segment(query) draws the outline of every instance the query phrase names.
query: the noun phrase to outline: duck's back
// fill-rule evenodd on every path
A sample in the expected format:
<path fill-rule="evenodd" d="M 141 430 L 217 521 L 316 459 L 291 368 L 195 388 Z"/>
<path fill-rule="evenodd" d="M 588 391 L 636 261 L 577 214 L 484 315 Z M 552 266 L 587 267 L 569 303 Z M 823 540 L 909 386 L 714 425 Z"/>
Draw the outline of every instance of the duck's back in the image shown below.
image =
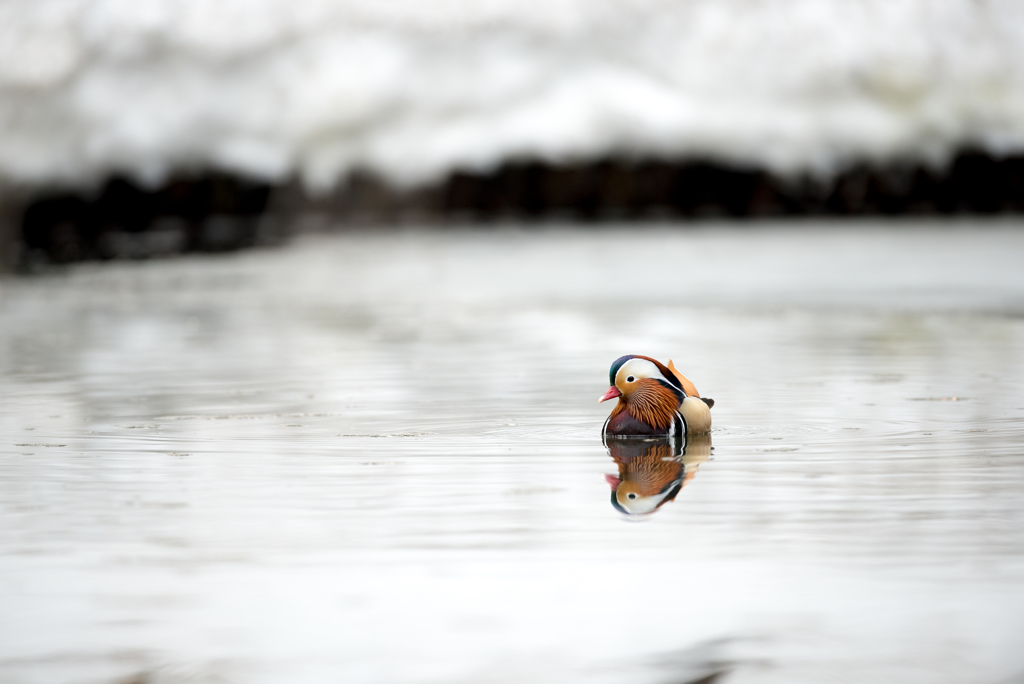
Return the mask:
<path fill-rule="evenodd" d="M 693 396 L 688 396 L 681 402 L 679 410 L 685 421 L 688 433 L 705 433 L 710 431 L 712 421 L 710 407 L 703 399 Z"/>
<path fill-rule="evenodd" d="M 680 383 L 687 396 L 682 401 L 679 409 L 686 423 L 687 433 L 705 433 L 710 431 L 712 421 L 710 409 L 714 404 L 714 400 L 701 398 L 695 386 L 675 368 L 673 361 L 669 360 L 668 367 Z"/>

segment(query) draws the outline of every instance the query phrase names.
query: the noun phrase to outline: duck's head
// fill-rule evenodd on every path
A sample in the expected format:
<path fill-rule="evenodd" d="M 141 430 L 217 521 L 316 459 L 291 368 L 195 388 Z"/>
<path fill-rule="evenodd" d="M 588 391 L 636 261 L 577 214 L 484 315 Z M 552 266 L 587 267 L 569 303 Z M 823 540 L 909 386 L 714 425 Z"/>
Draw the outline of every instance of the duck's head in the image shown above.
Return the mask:
<path fill-rule="evenodd" d="M 609 375 L 610 387 L 599 399 L 599 403 L 615 398 L 620 398 L 628 403 L 631 396 L 645 389 L 667 388 L 678 394 L 680 401 L 684 394 L 677 378 L 666 366 L 651 358 L 637 355 L 626 355 L 615 360 L 610 367 Z"/>

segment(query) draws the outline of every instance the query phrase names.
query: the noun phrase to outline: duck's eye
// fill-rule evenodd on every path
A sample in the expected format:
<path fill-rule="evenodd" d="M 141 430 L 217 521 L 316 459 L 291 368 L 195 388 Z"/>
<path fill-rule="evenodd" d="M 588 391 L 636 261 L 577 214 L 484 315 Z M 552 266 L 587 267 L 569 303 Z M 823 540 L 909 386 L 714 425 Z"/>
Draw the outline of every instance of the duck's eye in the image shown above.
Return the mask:
<path fill-rule="evenodd" d="M 635 377 L 631 375 L 627 377 L 626 380 L 627 383 L 631 383 L 635 381 Z"/>
<path fill-rule="evenodd" d="M 635 500 L 637 498 L 637 494 L 633 493 L 629 493 L 628 495 L 627 493 L 627 498 L 631 500 Z"/>

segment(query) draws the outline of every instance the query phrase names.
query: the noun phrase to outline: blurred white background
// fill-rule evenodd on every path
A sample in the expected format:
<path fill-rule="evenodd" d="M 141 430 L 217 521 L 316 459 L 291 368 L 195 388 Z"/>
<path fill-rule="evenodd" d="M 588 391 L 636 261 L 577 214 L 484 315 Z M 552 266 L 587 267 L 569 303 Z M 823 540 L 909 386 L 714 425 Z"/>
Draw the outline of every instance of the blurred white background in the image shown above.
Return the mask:
<path fill-rule="evenodd" d="M 0 6 L 0 177 L 9 183 L 90 185 L 118 172 L 154 185 L 172 173 L 212 168 L 276 182 L 297 174 L 309 190 L 329 189 L 354 168 L 369 169 L 400 185 L 436 180 L 454 168 L 486 170 L 507 159 L 528 158 L 562 162 L 606 156 L 697 157 L 754 164 L 774 171 L 828 174 L 853 161 L 883 162 L 895 158 L 940 165 L 959 148 L 972 145 L 996 156 L 1024 149 L 1024 4 L 1016 0 L 790 0 L 775 2 L 756 0 L 217 0 L 8 0 Z"/>

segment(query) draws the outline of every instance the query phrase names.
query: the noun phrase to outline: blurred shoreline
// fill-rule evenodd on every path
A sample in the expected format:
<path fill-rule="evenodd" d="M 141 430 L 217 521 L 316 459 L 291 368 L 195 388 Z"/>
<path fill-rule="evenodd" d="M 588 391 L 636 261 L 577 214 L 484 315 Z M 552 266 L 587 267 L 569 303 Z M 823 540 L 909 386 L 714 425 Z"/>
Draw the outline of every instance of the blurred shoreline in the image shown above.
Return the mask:
<path fill-rule="evenodd" d="M 149 190 L 122 178 L 113 178 L 91 193 L 26 192 L 6 197 L 2 222 L 7 224 L 2 259 L 9 270 L 29 271 L 46 265 L 97 259 L 143 259 L 190 252 L 220 252 L 281 243 L 294 234 L 361 226 L 517 221 L 577 221 L 584 223 L 628 220 L 755 219 L 775 217 L 996 215 L 1024 213 L 1024 156 L 998 158 L 972 149 L 960 153 L 944 171 L 918 164 L 856 165 L 828 180 L 812 176 L 784 177 L 766 170 L 698 160 L 669 161 L 608 159 L 578 164 L 550 164 L 537 161 L 507 163 L 490 172 L 457 171 L 436 183 L 406 189 L 368 172 L 356 173 L 331 192 L 312 196 L 298 180 L 274 185 L 220 173 L 178 178 Z"/>

